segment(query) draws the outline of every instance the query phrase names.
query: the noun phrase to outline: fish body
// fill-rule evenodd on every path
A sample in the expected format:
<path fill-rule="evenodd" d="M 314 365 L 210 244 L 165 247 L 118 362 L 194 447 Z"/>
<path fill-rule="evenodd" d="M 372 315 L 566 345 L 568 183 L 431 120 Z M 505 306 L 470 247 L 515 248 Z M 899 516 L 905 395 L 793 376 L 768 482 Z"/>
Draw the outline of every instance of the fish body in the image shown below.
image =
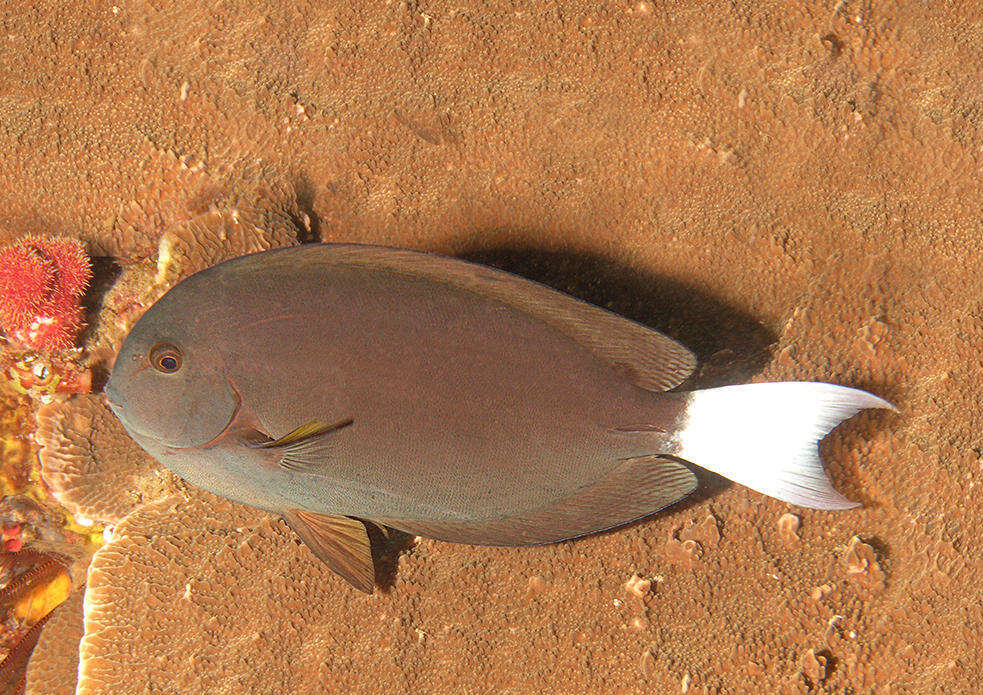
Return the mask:
<path fill-rule="evenodd" d="M 137 443 L 192 484 L 237 501 L 283 515 L 311 546 L 352 582 L 351 568 L 335 566 L 350 546 L 332 550 L 340 534 L 364 542 L 353 519 L 362 519 L 449 541 L 503 545 L 552 542 L 625 523 L 680 499 L 697 486 L 692 470 L 670 456 L 687 458 L 773 496 L 825 509 L 851 506 L 829 484 L 815 455 L 816 441 L 844 417 L 864 407 L 890 407 L 865 392 L 823 384 L 766 384 L 683 393 L 667 392 L 688 377 L 696 361 L 686 349 L 657 332 L 527 280 L 491 268 L 418 252 L 356 245 L 310 245 L 241 257 L 197 274 L 175 286 L 140 319 L 122 346 L 107 391 L 111 405 Z M 747 466 L 767 425 L 761 418 L 782 414 L 786 402 L 807 411 L 788 414 L 788 442 L 778 442 L 768 456 L 789 461 Z"/>

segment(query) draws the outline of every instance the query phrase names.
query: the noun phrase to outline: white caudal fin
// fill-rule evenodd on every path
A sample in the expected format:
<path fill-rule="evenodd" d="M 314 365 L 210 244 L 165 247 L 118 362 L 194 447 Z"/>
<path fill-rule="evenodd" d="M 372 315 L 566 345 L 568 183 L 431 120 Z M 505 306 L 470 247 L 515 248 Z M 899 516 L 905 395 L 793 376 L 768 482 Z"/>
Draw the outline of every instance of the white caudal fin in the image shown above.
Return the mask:
<path fill-rule="evenodd" d="M 818 454 L 818 442 L 839 423 L 863 409 L 876 408 L 896 409 L 887 401 L 861 390 L 824 383 L 804 382 L 782 382 L 729 386 L 690 392 L 684 427 L 678 435 L 679 457 L 762 493 L 799 506 L 821 509 L 845 509 L 857 506 L 834 490 L 821 465 Z"/>

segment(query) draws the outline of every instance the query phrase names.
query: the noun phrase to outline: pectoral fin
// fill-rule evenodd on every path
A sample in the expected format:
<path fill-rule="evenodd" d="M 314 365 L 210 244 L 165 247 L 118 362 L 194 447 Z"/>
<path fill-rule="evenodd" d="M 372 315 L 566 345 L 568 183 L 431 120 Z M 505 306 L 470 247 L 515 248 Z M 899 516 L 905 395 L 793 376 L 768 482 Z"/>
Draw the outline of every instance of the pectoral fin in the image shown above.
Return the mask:
<path fill-rule="evenodd" d="M 291 510 L 283 513 L 284 520 L 318 558 L 357 589 L 366 593 L 373 593 L 375 576 L 368 534 L 362 521 L 348 517 L 327 515 L 298 510 Z"/>
<path fill-rule="evenodd" d="M 329 442 L 331 435 L 353 424 L 354 420 L 350 418 L 332 425 L 319 421 L 313 421 L 301 426 L 280 438 L 247 444 L 250 448 L 268 450 L 275 453 L 277 465 L 287 470 L 299 472 L 315 471 L 322 468 L 329 454 Z"/>

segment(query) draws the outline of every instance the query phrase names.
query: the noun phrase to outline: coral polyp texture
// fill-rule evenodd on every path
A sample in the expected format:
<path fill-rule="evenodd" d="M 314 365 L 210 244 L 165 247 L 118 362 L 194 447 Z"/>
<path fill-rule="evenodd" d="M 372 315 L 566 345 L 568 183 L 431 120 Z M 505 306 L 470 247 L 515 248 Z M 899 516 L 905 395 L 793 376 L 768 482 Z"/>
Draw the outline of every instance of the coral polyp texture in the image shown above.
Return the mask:
<path fill-rule="evenodd" d="M 83 609 L 84 591 L 80 587 L 50 614 L 27 666 L 25 695 L 74 695 L 76 688 L 76 676 L 78 661 L 78 646 L 83 634 Z"/>
<path fill-rule="evenodd" d="M 91 277 L 91 264 L 81 242 L 73 239 L 44 236 L 27 236 L 0 250 L 0 325 L 9 337 L 30 348 L 47 351 L 60 350 L 71 346 L 82 324 L 81 300 Z"/>

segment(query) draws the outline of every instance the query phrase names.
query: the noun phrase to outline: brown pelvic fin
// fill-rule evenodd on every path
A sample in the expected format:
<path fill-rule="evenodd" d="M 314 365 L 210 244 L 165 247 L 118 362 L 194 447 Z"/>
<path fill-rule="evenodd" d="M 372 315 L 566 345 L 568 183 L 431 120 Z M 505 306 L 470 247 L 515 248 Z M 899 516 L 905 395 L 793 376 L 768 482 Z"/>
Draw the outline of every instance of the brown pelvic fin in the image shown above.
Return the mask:
<path fill-rule="evenodd" d="M 697 487 L 697 478 L 686 466 L 672 459 L 652 456 L 627 459 L 613 465 L 609 473 L 596 482 L 560 499 L 515 515 L 460 521 L 436 521 L 416 519 L 381 518 L 376 521 L 409 533 L 451 542 L 479 545 L 516 546 L 556 542 L 612 528 L 651 514 L 683 498 Z"/>
<path fill-rule="evenodd" d="M 373 593 L 375 576 L 369 539 L 363 522 L 349 517 L 327 515 L 298 510 L 290 510 L 282 514 L 285 521 L 319 559 L 357 589 L 366 593 Z"/>
<path fill-rule="evenodd" d="M 331 244 L 318 247 L 327 263 L 374 268 L 445 283 L 506 304 L 550 325 L 579 343 L 596 357 L 623 372 L 626 378 L 639 387 L 653 391 L 665 391 L 680 385 L 694 370 L 697 362 L 694 354 L 675 340 L 653 329 L 528 279 L 495 268 L 423 252 L 374 246 L 347 244 Z"/>
<path fill-rule="evenodd" d="M 328 457 L 328 442 L 330 435 L 352 424 L 354 420 L 350 418 L 332 425 L 319 421 L 313 421 L 304 425 L 277 439 L 247 444 L 250 448 L 276 451 L 278 465 L 287 470 L 302 472 L 315 471 L 323 467 Z"/>

